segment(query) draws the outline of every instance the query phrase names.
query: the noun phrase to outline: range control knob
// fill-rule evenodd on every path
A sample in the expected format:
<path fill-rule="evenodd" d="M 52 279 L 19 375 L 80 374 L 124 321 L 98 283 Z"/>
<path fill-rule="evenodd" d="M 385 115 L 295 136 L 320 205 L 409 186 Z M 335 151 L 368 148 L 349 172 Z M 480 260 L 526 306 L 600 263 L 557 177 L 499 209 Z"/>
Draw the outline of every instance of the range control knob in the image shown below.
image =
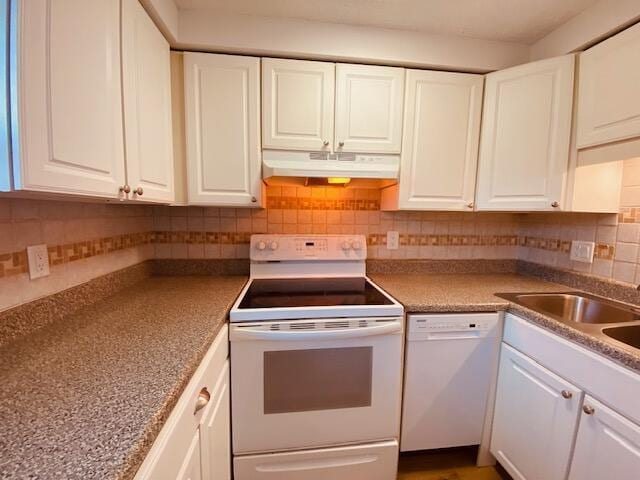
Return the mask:
<path fill-rule="evenodd" d="M 269 246 L 272 251 L 278 250 L 277 249 L 278 247 L 278 243 L 276 241 L 272 241 Z"/>
<path fill-rule="evenodd" d="M 341 245 L 342 249 L 346 251 L 350 249 L 351 247 L 351 245 L 349 241 L 343 241 Z"/>
<path fill-rule="evenodd" d="M 355 241 L 353 242 L 352 243 L 352 248 L 357 251 L 362 249 L 362 245 L 360 241 Z"/>
<path fill-rule="evenodd" d="M 260 241 L 256 244 L 256 248 L 261 251 L 265 250 L 267 245 L 266 244 L 264 241 Z"/>

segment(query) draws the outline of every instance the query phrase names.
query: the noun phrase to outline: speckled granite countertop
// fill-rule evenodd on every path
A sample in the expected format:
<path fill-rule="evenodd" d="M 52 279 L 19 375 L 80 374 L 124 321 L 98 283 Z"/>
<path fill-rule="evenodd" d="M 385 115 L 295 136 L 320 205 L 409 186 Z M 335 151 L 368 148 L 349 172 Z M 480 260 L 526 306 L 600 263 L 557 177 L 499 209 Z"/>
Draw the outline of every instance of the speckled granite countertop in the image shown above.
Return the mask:
<path fill-rule="evenodd" d="M 210 276 L 206 277 L 150 277 L 110 297 L 5 346 L 0 349 L 0 478 L 127 479 L 133 477 L 184 388 L 227 317 L 228 311 L 248 278 L 241 276 Z"/>
<path fill-rule="evenodd" d="M 495 295 L 497 293 L 535 292 L 555 292 L 572 290 L 566 286 L 516 274 L 503 273 L 493 274 L 428 274 L 371 274 L 371 279 L 406 307 L 407 312 L 457 312 L 506 310 L 509 306 L 510 302 Z"/>
<path fill-rule="evenodd" d="M 562 284 L 548 282 L 537 278 L 514 274 L 405 274 L 401 273 L 387 274 L 370 274 L 373 281 L 404 305 L 407 313 L 434 312 L 479 312 L 507 310 L 533 323 L 543 327 L 563 337 L 586 347 L 616 362 L 640 373 L 640 354 L 638 350 L 612 340 L 604 339 L 576 329 L 553 318 L 512 303 L 495 295 L 497 293 L 544 292 L 564 292 L 575 290 Z"/>

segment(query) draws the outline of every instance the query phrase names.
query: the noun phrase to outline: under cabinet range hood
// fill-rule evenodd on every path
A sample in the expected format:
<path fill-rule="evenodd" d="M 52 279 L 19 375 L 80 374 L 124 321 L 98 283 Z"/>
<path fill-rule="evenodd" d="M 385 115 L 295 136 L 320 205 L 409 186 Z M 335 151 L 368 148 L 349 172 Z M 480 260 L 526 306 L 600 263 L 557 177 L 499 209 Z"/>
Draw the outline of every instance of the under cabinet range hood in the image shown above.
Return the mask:
<path fill-rule="evenodd" d="M 268 150 L 263 150 L 262 176 L 267 185 L 324 186 L 342 186 L 376 188 L 381 188 L 396 184 L 398 180 L 400 155 L 386 155 L 319 152 Z"/>

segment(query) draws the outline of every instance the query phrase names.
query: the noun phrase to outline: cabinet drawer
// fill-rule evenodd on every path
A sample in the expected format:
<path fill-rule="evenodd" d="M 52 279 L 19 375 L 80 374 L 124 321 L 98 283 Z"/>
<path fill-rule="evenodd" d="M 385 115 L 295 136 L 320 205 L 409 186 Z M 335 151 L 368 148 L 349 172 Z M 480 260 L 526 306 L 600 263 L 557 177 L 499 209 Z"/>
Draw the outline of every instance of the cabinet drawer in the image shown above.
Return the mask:
<path fill-rule="evenodd" d="M 219 333 L 200 364 L 154 443 L 148 455 L 136 475 L 136 480 L 140 479 L 159 480 L 177 478 L 178 470 L 188 455 L 190 446 L 204 415 L 208 408 L 202 408 L 196 411 L 196 403 L 201 392 L 204 388 L 215 402 L 216 386 L 222 372 L 226 372 L 225 367 L 228 354 L 228 328 L 226 324 Z"/>

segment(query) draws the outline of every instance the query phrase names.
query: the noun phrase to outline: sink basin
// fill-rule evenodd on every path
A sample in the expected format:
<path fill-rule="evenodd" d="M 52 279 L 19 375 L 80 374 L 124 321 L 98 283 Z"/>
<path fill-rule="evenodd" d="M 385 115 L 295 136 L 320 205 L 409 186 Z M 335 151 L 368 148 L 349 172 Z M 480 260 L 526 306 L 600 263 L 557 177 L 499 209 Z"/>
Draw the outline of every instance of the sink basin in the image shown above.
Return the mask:
<path fill-rule="evenodd" d="M 632 347 L 640 349 L 640 325 L 632 325 L 628 326 L 620 326 L 604 328 L 602 331 L 607 336 Z"/>
<path fill-rule="evenodd" d="M 594 324 L 622 323 L 640 320 L 640 313 L 625 305 L 598 299 L 593 297 L 582 294 L 564 293 L 560 294 L 523 294 L 515 295 L 514 301 L 519 304 L 541 313 L 549 315 L 567 322 Z"/>
<path fill-rule="evenodd" d="M 515 304 L 526 307 L 541 314 L 551 317 L 575 329 L 586 333 L 602 340 L 614 340 L 635 349 L 640 350 L 640 309 L 634 306 L 581 292 L 556 292 L 552 293 L 505 293 L 496 295 Z"/>

